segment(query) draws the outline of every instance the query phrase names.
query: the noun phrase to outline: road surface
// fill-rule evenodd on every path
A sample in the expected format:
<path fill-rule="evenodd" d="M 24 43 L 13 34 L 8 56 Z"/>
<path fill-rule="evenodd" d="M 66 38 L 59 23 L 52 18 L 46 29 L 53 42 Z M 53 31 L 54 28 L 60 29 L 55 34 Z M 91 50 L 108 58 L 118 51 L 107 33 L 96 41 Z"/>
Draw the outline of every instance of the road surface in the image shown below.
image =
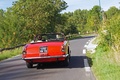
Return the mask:
<path fill-rule="evenodd" d="M 86 67 L 85 64 L 86 64 L 85 61 L 86 57 L 84 53 L 83 55 L 84 44 L 85 45 L 87 41 L 91 39 L 93 37 L 84 37 L 86 38 L 82 38 L 73 40 L 70 41 L 71 57 L 71 60 L 69 66 L 67 67 L 60 66 L 60 65 L 56 63 L 52 64 L 54 63 L 44 65 L 43 67 L 39 67 L 38 65 L 34 65 L 34 68 L 28 69 L 25 64 L 25 63 L 26 62 L 21 59 L 21 55 L 15 57 L 10 59 L 5 60 L 0 62 L 0 80 L 95 80 L 93 75 L 92 72 L 93 71 L 86 71 L 85 68 Z"/>

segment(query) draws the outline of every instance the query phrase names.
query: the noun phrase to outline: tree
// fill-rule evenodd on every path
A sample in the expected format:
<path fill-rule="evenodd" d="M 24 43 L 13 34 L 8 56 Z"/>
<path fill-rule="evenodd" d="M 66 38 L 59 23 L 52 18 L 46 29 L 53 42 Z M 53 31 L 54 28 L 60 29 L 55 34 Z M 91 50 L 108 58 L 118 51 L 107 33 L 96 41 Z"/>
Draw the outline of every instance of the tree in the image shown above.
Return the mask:
<path fill-rule="evenodd" d="M 75 11 L 73 17 L 74 15 L 75 21 L 77 23 L 75 23 L 77 27 L 78 32 L 85 33 L 86 31 L 85 27 L 86 29 L 87 17 L 88 11 L 86 10 L 81 10 L 79 9 Z"/>
<path fill-rule="evenodd" d="M 28 30 L 30 30 L 33 34 L 47 32 L 54 32 L 55 30 L 55 26 L 60 23 L 58 22 L 62 19 L 60 19 L 61 17 L 60 12 L 66 8 L 67 6 L 65 2 L 60 0 L 35 0 L 29 1 L 31 0 L 20 0 L 20 1 L 14 4 L 13 9 L 18 16 L 23 16 L 21 17 L 25 19 L 23 20 L 27 23 L 26 24 L 24 27 Z"/>
<path fill-rule="evenodd" d="M 0 45 L 1 48 L 10 47 L 21 44 L 28 42 L 35 34 L 45 33 L 50 32 L 56 32 L 58 27 L 59 28 L 60 28 L 62 24 L 63 23 L 64 23 L 62 18 L 63 18 L 60 13 L 63 10 L 67 8 L 67 3 L 65 1 L 59 0 L 19 0 L 14 2 L 12 7 L 7 9 L 7 11 L 5 12 L 1 10 L 0 11 L 0 18 L 3 20 L 0 20 L 0 24 L 3 24 L 1 25 L 0 26 L 0 30 L 1 32 L 0 37 L 2 45 Z"/>
<path fill-rule="evenodd" d="M 19 23 L 18 18 L 19 17 L 17 17 L 12 13 L 12 9 L 10 8 L 9 7 L 5 13 L 4 11 L 3 18 L 5 19 L 2 19 L 2 27 L 0 27 L 1 33 L 0 35 L 2 35 L 0 41 L 2 44 L 0 46 L 5 48 L 10 47 L 12 47 L 16 45 L 21 44 L 20 42 L 22 42 L 22 40 L 19 39 L 21 39 L 20 36 L 21 36 L 21 32 L 19 28 L 18 21 Z M 17 42 L 19 40 L 21 41 Z"/>
<path fill-rule="evenodd" d="M 114 7 L 110 7 L 108 10 L 107 12 L 106 10 L 107 19 L 110 19 L 114 16 L 119 14 L 120 13 L 119 9 L 113 6 Z"/>
<path fill-rule="evenodd" d="M 75 20 L 73 16 L 73 13 L 72 12 L 68 12 L 68 13 L 61 14 L 63 15 L 65 19 L 63 19 L 67 21 L 65 21 L 66 23 L 64 25 L 63 32 L 66 34 L 73 34 L 78 33 L 77 28 L 77 26 L 75 24 Z"/>
<path fill-rule="evenodd" d="M 4 28 L 5 30 L 4 26 L 3 22 L 4 24 L 4 16 L 5 18 L 4 13 L 5 13 L 1 8 L 0 10 L 0 45 L 1 43 L 0 48 L 2 48 L 3 44 L 1 44 L 5 41 L 1 38 L 5 37 L 2 35 L 4 32 Z"/>
<path fill-rule="evenodd" d="M 101 20 L 101 13 L 100 9 L 101 11 L 100 6 L 94 6 L 89 12 L 87 22 L 87 24 L 85 24 L 91 28 L 89 28 L 91 31 L 98 32 L 100 26 Z"/>

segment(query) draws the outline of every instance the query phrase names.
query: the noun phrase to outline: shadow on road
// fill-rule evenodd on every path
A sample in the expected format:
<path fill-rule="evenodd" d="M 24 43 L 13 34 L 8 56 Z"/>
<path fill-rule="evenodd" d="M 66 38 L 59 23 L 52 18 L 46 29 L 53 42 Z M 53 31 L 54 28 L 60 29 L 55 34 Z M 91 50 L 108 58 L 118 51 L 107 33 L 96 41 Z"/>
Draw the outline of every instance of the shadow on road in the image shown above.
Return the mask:
<path fill-rule="evenodd" d="M 85 66 L 84 59 L 85 59 L 89 60 L 90 64 L 91 67 L 92 65 L 92 59 L 87 57 L 88 56 L 73 56 L 72 55 L 71 60 L 69 67 L 72 68 L 84 68 Z"/>
<path fill-rule="evenodd" d="M 74 68 L 84 68 L 84 60 L 85 56 L 73 56 L 72 55 L 71 60 L 69 67 Z"/>
<path fill-rule="evenodd" d="M 66 66 L 63 66 L 61 62 L 53 63 L 49 63 L 39 64 L 36 66 L 34 66 L 34 68 L 41 69 L 50 69 L 54 68 L 52 69 L 57 68 L 71 68 L 69 69 L 76 68 L 84 68 L 85 67 L 84 64 L 84 59 L 88 59 L 88 57 L 84 56 L 71 56 L 71 57 L 70 61 L 69 66 L 65 67 Z M 89 60 L 92 66 L 92 61 L 89 57 Z"/>

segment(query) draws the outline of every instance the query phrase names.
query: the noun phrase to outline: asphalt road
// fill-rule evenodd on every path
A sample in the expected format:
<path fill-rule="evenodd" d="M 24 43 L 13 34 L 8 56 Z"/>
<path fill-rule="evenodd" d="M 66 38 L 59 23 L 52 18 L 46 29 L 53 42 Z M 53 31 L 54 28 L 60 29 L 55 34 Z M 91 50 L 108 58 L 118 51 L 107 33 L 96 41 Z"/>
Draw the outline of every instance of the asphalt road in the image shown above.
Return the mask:
<path fill-rule="evenodd" d="M 83 52 L 84 46 L 89 39 L 91 39 L 91 37 L 85 37 L 87 38 L 82 38 L 74 40 L 71 40 L 70 43 L 71 55 L 71 59 L 70 63 L 68 67 L 64 67 L 62 66 L 58 63 L 45 64 L 43 67 L 37 66 L 39 65 L 34 65 L 34 68 L 28 69 L 25 64 L 25 60 L 24 62 L 21 58 L 21 55 L 15 57 L 10 59 L 5 60 L 0 62 L 0 80 L 95 80 L 91 71 L 89 71 L 89 72 L 85 70 L 85 65 L 84 61 L 86 58 L 85 54 L 83 54 Z"/>

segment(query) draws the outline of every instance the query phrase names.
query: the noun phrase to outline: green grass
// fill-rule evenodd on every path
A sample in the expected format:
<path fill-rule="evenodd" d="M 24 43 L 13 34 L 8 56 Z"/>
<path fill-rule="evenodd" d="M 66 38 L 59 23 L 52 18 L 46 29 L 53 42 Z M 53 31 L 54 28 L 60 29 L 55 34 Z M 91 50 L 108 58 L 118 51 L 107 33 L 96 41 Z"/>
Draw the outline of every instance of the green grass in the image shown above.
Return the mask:
<path fill-rule="evenodd" d="M 0 53 L 0 61 L 6 59 L 7 59 L 20 54 L 22 53 L 22 47 L 18 48 L 12 50 L 8 50 L 1 52 Z"/>
<path fill-rule="evenodd" d="M 90 65 L 92 65 L 92 70 L 96 78 L 96 80 L 120 80 L 120 75 L 119 77 L 120 71 L 120 62 L 118 65 L 118 61 L 117 63 L 114 58 L 114 54 L 110 51 L 102 51 L 102 49 L 100 48 L 98 49 L 97 49 L 96 53 L 93 54 L 87 53 L 87 57 L 91 58 L 92 60 L 92 64 L 90 61 Z"/>

